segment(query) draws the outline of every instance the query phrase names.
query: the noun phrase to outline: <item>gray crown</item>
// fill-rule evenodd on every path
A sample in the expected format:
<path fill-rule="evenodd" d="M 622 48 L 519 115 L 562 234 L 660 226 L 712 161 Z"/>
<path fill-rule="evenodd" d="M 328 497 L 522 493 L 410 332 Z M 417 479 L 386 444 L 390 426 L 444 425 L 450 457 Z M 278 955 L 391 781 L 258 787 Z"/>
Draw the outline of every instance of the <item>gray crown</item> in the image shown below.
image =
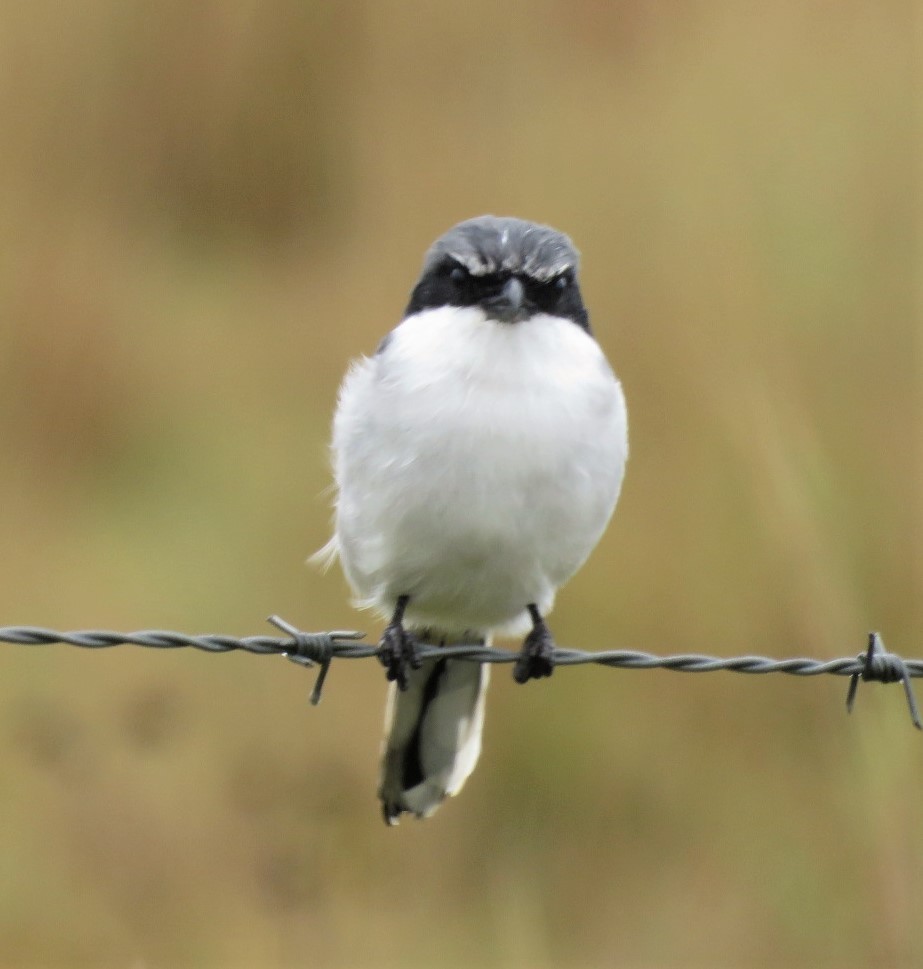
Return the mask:
<path fill-rule="evenodd" d="M 511 217 L 499 217 L 484 215 L 459 223 L 438 239 L 427 252 L 423 268 L 424 274 L 448 256 L 462 264 L 474 276 L 503 272 L 520 273 L 539 281 L 551 280 L 568 270 L 575 270 L 579 263 L 579 254 L 568 236 L 550 227 Z"/>

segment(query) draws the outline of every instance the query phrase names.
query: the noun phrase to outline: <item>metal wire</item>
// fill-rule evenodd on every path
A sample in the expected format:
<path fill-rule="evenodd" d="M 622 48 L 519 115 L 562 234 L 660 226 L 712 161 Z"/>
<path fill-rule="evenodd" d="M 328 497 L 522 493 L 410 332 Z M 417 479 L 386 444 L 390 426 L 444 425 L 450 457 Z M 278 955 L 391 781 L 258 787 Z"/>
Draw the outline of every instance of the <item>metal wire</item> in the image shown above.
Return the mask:
<path fill-rule="evenodd" d="M 128 633 L 99 630 L 61 632 L 34 626 L 0 627 L 0 642 L 24 645 L 67 644 L 92 650 L 128 644 L 159 649 L 192 648 L 211 653 L 242 651 L 260 655 L 282 655 L 302 666 L 320 665 L 320 672 L 310 702 L 317 704 L 332 659 L 361 659 L 379 655 L 379 647 L 358 642 L 366 635 L 358 631 L 303 632 L 275 615 L 268 620 L 288 635 L 284 637 L 263 636 L 235 637 L 220 634 L 194 635 L 162 630 L 146 630 Z M 923 728 L 910 682 L 911 678 L 923 676 L 923 660 L 906 660 L 886 650 L 879 634 L 870 633 L 867 650 L 858 656 L 823 660 L 800 658 L 777 659 L 755 655 L 720 657 L 690 653 L 663 656 L 634 650 L 585 651 L 558 647 L 555 652 L 555 666 L 596 665 L 633 670 L 661 668 L 681 672 L 709 672 L 722 671 L 751 674 L 781 673 L 798 676 L 836 675 L 850 677 L 846 709 L 852 710 L 859 681 L 902 682 L 911 718 L 918 730 Z M 482 663 L 513 663 L 517 658 L 516 652 L 478 645 L 443 646 L 420 643 L 417 648 L 419 658 L 446 657 Z"/>

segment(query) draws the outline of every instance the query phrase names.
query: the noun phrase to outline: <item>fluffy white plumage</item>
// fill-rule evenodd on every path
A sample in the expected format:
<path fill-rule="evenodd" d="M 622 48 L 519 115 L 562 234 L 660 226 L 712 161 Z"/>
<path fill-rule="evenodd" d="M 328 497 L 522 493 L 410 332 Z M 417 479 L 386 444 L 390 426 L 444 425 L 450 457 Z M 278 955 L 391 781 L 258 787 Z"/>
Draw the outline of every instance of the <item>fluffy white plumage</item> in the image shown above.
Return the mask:
<path fill-rule="evenodd" d="M 389 617 L 399 596 L 410 596 L 404 622 L 449 641 L 524 631 L 530 624 L 526 604 L 535 603 L 543 615 L 552 608 L 557 589 L 579 568 L 602 535 L 618 497 L 627 456 L 627 416 L 621 388 L 594 337 L 573 321 L 541 313 L 514 325 L 489 319 L 481 307 L 443 307 L 411 314 L 394 330 L 377 355 L 354 362 L 341 387 L 332 446 L 337 490 L 335 536 L 318 558 L 339 556 L 358 603 Z M 487 666 L 441 661 L 411 672 L 407 692 L 391 690 L 380 792 L 390 824 L 402 810 L 427 817 L 446 796 L 457 792 L 475 765 L 480 750 Z M 406 761 L 412 746 L 416 760 L 412 770 Z"/>
<path fill-rule="evenodd" d="M 457 634 L 469 631 L 520 632 L 529 627 L 526 604 L 535 603 L 543 614 L 551 609 L 556 591 L 582 564 L 603 532 L 617 500 L 627 454 L 627 421 L 623 393 L 595 339 L 571 321 L 539 314 L 520 326 L 489 321 L 482 309 L 443 307 L 406 318 L 393 332 L 381 354 L 354 363 L 343 383 L 334 424 L 333 449 L 337 492 L 335 537 L 328 548 L 338 553 L 359 604 L 389 616 L 399 595 L 410 595 L 406 623 Z"/>

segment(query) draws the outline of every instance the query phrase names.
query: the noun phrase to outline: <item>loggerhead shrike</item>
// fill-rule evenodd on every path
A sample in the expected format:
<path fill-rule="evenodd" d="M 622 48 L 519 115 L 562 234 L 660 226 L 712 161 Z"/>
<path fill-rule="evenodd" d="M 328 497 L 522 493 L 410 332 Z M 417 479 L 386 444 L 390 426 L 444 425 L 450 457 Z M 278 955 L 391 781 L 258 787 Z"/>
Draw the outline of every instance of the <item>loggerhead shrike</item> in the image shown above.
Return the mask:
<path fill-rule="evenodd" d="M 514 669 L 516 682 L 552 675 L 555 643 L 545 621 L 558 589 L 577 571 L 601 537 L 618 498 L 627 456 L 627 416 L 622 390 L 592 334 L 577 282 L 578 254 L 568 236 L 546 226 L 518 219 L 483 216 L 457 224 L 431 246 L 401 323 L 384 338 L 374 356 L 353 362 L 342 384 L 333 425 L 332 453 L 337 490 L 334 537 L 315 557 L 328 564 L 338 556 L 358 605 L 374 609 L 389 621 L 380 642 L 380 656 L 391 682 L 379 791 L 386 823 L 395 825 L 404 811 L 425 818 L 462 787 L 479 757 L 488 666 L 474 662 L 446 659 L 419 661 L 414 643 L 487 643 L 492 633 L 526 635 Z"/>

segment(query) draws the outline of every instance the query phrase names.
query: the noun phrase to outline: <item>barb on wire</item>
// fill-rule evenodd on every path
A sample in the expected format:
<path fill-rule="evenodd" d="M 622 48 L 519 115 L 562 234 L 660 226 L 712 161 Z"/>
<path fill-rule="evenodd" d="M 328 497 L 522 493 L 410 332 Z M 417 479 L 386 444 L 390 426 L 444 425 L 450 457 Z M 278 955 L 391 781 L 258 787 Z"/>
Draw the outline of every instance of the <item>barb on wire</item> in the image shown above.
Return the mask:
<path fill-rule="evenodd" d="M 310 700 L 318 704 L 332 659 L 360 659 L 379 655 L 379 647 L 359 642 L 366 634 L 356 631 L 304 632 L 276 615 L 267 620 L 287 635 L 283 637 L 255 636 L 238 638 L 225 635 L 190 635 L 171 631 L 153 630 L 124 633 L 100 630 L 61 632 L 34 626 L 0 627 L 0 642 L 27 645 L 67 644 L 93 650 L 126 644 L 162 649 L 193 648 L 212 653 L 224 653 L 239 650 L 261 655 L 281 655 L 304 667 L 320 666 Z M 660 655 L 632 650 L 589 651 L 557 648 L 555 652 L 555 666 L 597 665 L 625 669 L 665 669 L 681 672 L 706 672 L 723 671 L 751 674 L 781 673 L 798 676 L 833 675 L 850 677 L 846 710 L 852 711 L 859 681 L 902 682 L 911 718 L 917 729 L 923 729 L 910 678 L 923 676 L 923 660 L 905 659 L 886 651 L 878 633 L 870 633 L 868 649 L 857 657 L 838 658 L 824 661 L 808 658 L 776 659 L 752 654 L 725 658 L 699 654 Z M 512 663 L 518 658 L 516 652 L 479 645 L 443 646 L 418 643 L 419 658 L 448 657 L 480 663 Z"/>
<path fill-rule="evenodd" d="M 902 682 L 912 722 L 917 729 L 923 730 L 917 705 L 910 681 L 912 675 L 907 662 L 897 655 L 886 651 L 880 635 L 873 631 L 869 636 L 867 651 L 856 658 L 862 666 L 861 670 L 851 674 L 846 703 L 848 713 L 852 712 L 858 685 L 860 679 L 867 681 L 872 680 L 884 683 Z"/>

